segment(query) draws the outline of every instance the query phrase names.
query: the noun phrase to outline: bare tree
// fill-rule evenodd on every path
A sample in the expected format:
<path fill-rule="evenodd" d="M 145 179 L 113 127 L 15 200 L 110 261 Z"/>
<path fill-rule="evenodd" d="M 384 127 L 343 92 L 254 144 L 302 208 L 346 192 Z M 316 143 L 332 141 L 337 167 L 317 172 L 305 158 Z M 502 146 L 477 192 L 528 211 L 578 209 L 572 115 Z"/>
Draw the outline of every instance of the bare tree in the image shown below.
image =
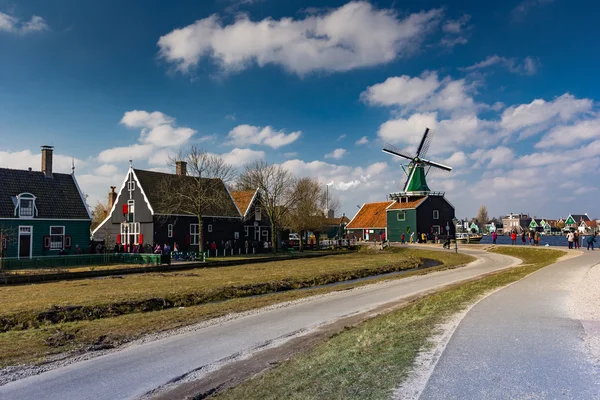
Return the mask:
<path fill-rule="evenodd" d="M 318 232 L 324 228 L 326 223 L 324 212 L 326 205 L 326 194 L 319 182 L 313 178 L 302 178 L 295 182 L 293 193 L 294 203 L 290 209 L 290 214 L 289 223 L 291 228 L 300 233 L 300 247 L 302 250 L 302 237 L 306 231 Z"/>
<path fill-rule="evenodd" d="M 487 224 L 489 219 L 488 214 L 487 208 L 485 205 L 481 205 L 478 211 L 476 219 L 480 227 L 482 228 Z"/>
<path fill-rule="evenodd" d="M 187 175 L 167 175 L 157 186 L 160 212 L 166 216 L 177 214 L 183 214 L 197 217 L 198 223 L 198 244 L 200 253 L 204 251 L 204 233 L 202 215 L 220 215 L 230 210 L 233 204 L 225 185 L 235 178 L 235 169 L 224 161 L 220 156 L 209 153 L 196 146 L 191 146 L 188 150 L 182 151 L 175 157 L 169 156 L 168 164 L 175 171 L 177 162 L 182 161 L 186 163 Z"/>
<path fill-rule="evenodd" d="M 92 231 L 104 221 L 108 216 L 110 212 L 110 209 L 107 204 L 102 203 L 98 201 L 96 205 L 92 211 L 92 215 L 91 230 Z"/>
<path fill-rule="evenodd" d="M 264 161 L 256 161 L 245 166 L 244 171 L 238 180 L 237 187 L 243 190 L 254 190 L 258 189 L 260 193 L 260 205 L 271 223 L 271 236 L 272 248 L 274 252 L 278 249 L 277 230 L 282 226 L 288 216 L 290 209 L 294 202 L 294 190 L 295 178 L 290 172 L 279 165 L 271 164 Z"/>

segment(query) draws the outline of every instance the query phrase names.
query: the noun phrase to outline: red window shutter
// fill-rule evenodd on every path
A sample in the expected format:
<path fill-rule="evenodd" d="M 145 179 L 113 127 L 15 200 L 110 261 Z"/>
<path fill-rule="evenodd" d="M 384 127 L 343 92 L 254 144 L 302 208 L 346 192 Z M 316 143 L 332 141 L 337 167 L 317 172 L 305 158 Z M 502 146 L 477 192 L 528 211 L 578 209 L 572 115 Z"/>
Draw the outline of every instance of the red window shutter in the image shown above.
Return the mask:
<path fill-rule="evenodd" d="M 191 238 L 189 234 L 186 236 L 186 244 L 189 245 L 190 245 L 191 241 Z"/>
<path fill-rule="evenodd" d="M 44 249 L 49 249 L 50 247 L 50 236 L 47 236 L 47 235 L 43 237 L 43 245 Z"/>
<path fill-rule="evenodd" d="M 139 243 L 140 245 L 143 244 L 143 234 L 139 234 Z"/>
<path fill-rule="evenodd" d="M 72 244 L 72 239 L 70 235 L 66 235 L 65 238 L 65 248 L 71 248 Z"/>
<path fill-rule="evenodd" d="M 116 236 L 116 242 L 117 244 L 121 244 L 121 236 L 122 235 L 118 234 Z"/>
<path fill-rule="evenodd" d="M 122 213 L 125 214 L 123 215 L 128 214 L 128 206 L 127 204 L 123 204 L 122 207 Z"/>

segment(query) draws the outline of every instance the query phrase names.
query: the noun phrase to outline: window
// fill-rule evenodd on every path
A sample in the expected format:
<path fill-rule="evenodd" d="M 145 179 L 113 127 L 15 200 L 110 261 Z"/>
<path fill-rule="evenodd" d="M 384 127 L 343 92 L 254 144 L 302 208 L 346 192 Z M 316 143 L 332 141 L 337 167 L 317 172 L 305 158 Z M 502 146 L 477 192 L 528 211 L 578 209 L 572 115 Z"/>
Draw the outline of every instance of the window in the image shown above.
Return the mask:
<path fill-rule="evenodd" d="M 248 237 L 249 235 L 249 227 L 247 226 L 244 227 L 245 232 L 245 236 Z"/>
<path fill-rule="evenodd" d="M 18 209 L 18 216 L 24 218 L 33 218 L 36 213 L 35 200 L 35 196 L 29 193 L 23 193 L 13 198 L 13 203 L 15 206 L 15 217 L 17 214 L 17 207 Z"/>
<path fill-rule="evenodd" d="M 433 219 L 439 219 L 439 210 L 433 210 Z"/>
<path fill-rule="evenodd" d="M 208 232 L 212 232 L 212 226 L 210 223 L 207 228 Z"/>
<path fill-rule="evenodd" d="M 198 224 L 190 224 L 190 245 L 198 245 L 199 239 L 199 235 Z"/>
<path fill-rule="evenodd" d="M 262 233 L 262 234 L 264 237 L 268 237 L 268 232 L 267 230 L 263 230 Z"/>
<path fill-rule="evenodd" d="M 121 239 L 123 244 L 128 244 L 130 245 L 135 244 L 139 244 L 140 228 L 140 223 L 131 222 L 127 223 L 121 223 Z"/>
<path fill-rule="evenodd" d="M 50 226 L 50 250 L 61 250 L 64 248 L 65 230 L 64 226 Z"/>
<path fill-rule="evenodd" d="M 133 222 L 134 220 L 135 202 L 134 200 L 128 200 L 128 222 Z"/>
<path fill-rule="evenodd" d="M 168 237 L 171 238 L 173 237 L 173 226 L 172 224 L 168 224 Z"/>
<path fill-rule="evenodd" d="M 405 221 L 406 217 L 406 212 L 404 211 L 399 211 L 397 214 L 397 220 L 400 221 Z"/>
<path fill-rule="evenodd" d="M 439 235 L 440 233 L 440 226 L 438 225 L 433 225 L 432 228 L 432 233 L 435 235 Z"/>
<path fill-rule="evenodd" d="M 136 182 L 135 181 L 132 181 L 128 182 L 128 190 L 131 192 L 135 191 L 136 186 Z"/>
<path fill-rule="evenodd" d="M 260 207 L 256 207 L 255 210 L 255 221 L 261 221 L 261 209 Z"/>
<path fill-rule="evenodd" d="M 239 239 L 239 232 L 234 232 L 234 239 L 237 240 Z"/>

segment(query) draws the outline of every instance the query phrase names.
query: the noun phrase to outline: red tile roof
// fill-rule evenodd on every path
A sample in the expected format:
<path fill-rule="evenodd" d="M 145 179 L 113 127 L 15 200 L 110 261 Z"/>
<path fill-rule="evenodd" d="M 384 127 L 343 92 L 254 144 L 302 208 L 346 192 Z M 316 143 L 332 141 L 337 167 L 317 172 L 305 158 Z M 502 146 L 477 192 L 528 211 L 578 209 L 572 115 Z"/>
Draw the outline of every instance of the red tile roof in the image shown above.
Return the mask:
<path fill-rule="evenodd" d="M 418 197 L 416 198 L 410 198 L 408 202 L 404 201 L 400 202 L 394 202 L 390 207 L 389 205 L 388 210 L 409 209 L 413 209 L 417 207 L 422 203 L 425 198 L 426 197 Z"/>
<path fill-rule="evenodd" d="M 342 217 L 326 218 L 326 223 L 329 225 L 339 225 L 342 221 L 343 220 L 343 223 L 347 224 L 350 220 L 348 217 L 344 216 Z"/>
<path fill-rule="evenodd" d="M 384 228 L 387 226 L 386 208 L 394 203 L 390 201 L 385 202 L 369 203 L 364 204 L 355 216 L 345 228 L 349 229 Z"/>
<path fill-rule="evenodd" d="M 249 206 L 250 206 L 256 192 L 256 190 L 251 190 L 249 191 L 231 191 L 231 194 L 242 216 L 245 216 Z"/>

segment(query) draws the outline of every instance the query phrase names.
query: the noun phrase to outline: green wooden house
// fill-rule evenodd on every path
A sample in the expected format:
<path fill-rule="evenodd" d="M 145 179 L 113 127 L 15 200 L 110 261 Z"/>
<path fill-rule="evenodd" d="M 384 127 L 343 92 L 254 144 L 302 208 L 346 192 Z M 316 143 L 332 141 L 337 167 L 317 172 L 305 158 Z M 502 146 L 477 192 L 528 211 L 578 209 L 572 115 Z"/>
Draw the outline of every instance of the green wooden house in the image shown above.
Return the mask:
<path fill-rule="evenodd" d="M 40 171 L 0 168 L 0 232 L 2 257 L 29 258 L 44 256 L 52 256 L 67 253 L 72 255 L 78 247 L 84 254 L 89 249 L 91 214 L 79 187 L 74 174 L 56 173 L 52 172 L 52 154 L 53 150 L 51 146 L 42 146 L 42 167 Z"/>

